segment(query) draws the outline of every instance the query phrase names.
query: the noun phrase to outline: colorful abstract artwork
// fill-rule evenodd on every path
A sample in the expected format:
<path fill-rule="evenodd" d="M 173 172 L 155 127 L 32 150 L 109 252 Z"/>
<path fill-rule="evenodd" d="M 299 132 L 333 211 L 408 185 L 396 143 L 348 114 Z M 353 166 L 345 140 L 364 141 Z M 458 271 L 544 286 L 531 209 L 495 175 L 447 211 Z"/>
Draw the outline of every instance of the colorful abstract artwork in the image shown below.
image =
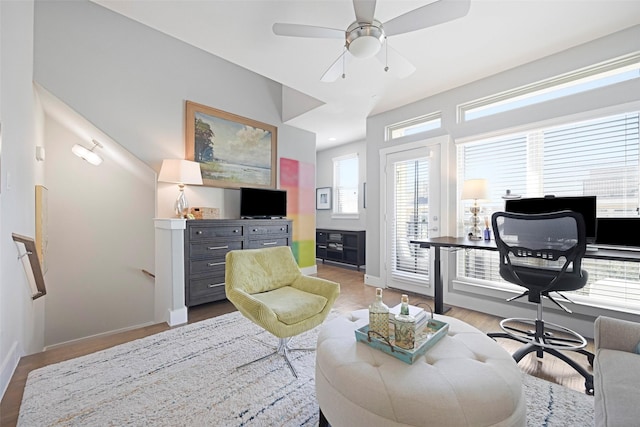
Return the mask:
<path fill-rule="evenodd" d="M 315 266 L 315 165 L 288 158 L 281 158 L 279 166 L 280 178 L 280 188 L 287 190 L 287 217 L 293 221 L 293 237 L 292 250 L 300 268 Z"/>

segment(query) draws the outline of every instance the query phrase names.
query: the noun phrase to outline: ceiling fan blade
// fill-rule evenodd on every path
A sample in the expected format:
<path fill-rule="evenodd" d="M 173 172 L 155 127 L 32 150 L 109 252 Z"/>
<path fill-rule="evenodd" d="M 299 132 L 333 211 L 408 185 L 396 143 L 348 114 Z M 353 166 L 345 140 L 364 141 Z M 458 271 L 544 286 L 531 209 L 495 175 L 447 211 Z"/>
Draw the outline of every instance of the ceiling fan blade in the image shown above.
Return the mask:
<path fill-rule="evenodd" d="M 390 36 L 414 31 L 433 26 L 465 16 L 468 12 L 470 8 L 470 0 L 439 0 L 439 1 L 420 7 L 390 20 L 383 24 L 384 31 L 387 36 Z"/>
<path fill-rule="evenodd" d="M 376 0 L 353 0 L 353 4 L 357 22 L 364 23 L 372 23 L 374 19 L 374 15 L 376 6 Z"/>
<path fill-rule="evenodd" d="M 322 82 L 334 82 L 336 79 L 344 74 L 347 66 L 351 61 L 353 57 L 346 49 L 329 68 L 325 72 L 322 76 L 321 79 Z"/>
<path fill-rule="evenodd" d="M 274 23 L 272 29 L 274 34 L 282 36 L 300 37 L 319 38 L 326 38 L 345 39 L 345 31 L 331 28 L 320 27 L 298 24 L 278 23 Z"/>
<path fill-rule="evenodd" d="M 376 58 L 386 67 L 388 67 L 388 71 L 391 72 L 400 79 L 407 77 L 413 73 L 416 69 L 414 65 L 396 50 L 389 46 L 388 43 L 377 53 Z"/>

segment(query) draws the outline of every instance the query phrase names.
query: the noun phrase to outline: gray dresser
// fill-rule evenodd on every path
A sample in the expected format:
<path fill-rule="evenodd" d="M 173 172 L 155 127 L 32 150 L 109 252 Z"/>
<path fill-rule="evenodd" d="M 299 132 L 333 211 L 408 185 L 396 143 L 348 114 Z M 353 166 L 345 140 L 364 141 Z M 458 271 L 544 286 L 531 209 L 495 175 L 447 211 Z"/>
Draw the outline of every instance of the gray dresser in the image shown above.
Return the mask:
<path fill-rule="evenodd" d="M 227 220 L 187 220 L 184 239 L 185 245 L 185 303 L 187 307 L 219 300 L 226 298 L 224 286 L 225 278 L 225 259 L 226 253 L 232 250 L 251 249 L 278 246 L 290 246 L 292 234 L 292 221 L 284 219 L 255 219 Z"/>

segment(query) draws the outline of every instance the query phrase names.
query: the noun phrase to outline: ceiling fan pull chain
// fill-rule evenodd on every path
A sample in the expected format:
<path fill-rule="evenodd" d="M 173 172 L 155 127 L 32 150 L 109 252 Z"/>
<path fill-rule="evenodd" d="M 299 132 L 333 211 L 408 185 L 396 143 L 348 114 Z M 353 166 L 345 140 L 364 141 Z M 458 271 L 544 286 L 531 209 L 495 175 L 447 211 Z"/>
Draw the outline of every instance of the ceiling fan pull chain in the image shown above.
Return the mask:
<path fill-rule="evenodd" d="M 345 69 L 345 61 L 346 61 L 345 57 L 346 53 L 346 46 L 344 52 L 343 50 L 342 61 L 342 68 L 343 70 L 341 78 L 344 79 L 346 78 Z"/>
<path fill-rule="evenodd" d="M 388 64 L 388 40 L 386 36 L 385 39 L 385 66 L 384 71 L 387 72 L 388 72 L 389 69 Z"/>

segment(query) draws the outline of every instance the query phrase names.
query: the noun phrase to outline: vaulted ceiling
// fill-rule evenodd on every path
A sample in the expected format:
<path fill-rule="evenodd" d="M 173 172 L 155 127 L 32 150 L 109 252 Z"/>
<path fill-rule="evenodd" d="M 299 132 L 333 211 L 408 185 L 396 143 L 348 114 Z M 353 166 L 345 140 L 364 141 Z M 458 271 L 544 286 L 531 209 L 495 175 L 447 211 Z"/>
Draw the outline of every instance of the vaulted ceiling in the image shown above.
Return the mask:
<path fill-rule="evenodd" d="M 300 104 L 292 108 L 315 107 L 303 94 L 319 101 L 316 108 L 288 120 L 288 124 L 316 133 L 318 150 L 365 138 L 366 117 L 386 111 L 601 37 L 640 23 L 640 0 L 472 0 L 469 12 L 465 17 L 428 28 L 389 37 L 388 44 L 416 67 L 416 72 L 401 80 L 375 58 L 355 59 L 346 66 L 344 77 L 329 84 L 319 79 L 344 50 L 344 40 L 276 36 L 272 30 L 273 23 L 294 23 L 345 30 L 355 19 L 354 8 L 351 0 L 118 0 L 93 0 L 94 2 L 243 67 L 281 83 L 292 90 L 292 102 Z M 433 2 L 429 0 L 377 0 L 374 17 L 383 23 L 406 12 Z"/>

